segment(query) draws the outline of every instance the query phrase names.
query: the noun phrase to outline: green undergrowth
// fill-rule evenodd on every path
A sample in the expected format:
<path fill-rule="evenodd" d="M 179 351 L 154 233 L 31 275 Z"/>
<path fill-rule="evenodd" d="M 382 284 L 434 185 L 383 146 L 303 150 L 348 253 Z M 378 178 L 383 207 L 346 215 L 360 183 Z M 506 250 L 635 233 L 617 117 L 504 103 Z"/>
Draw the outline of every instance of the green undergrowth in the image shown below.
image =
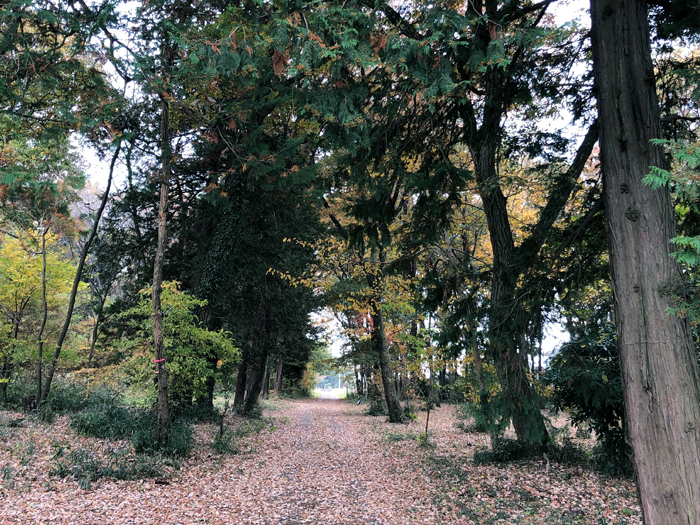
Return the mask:
<path fill-rule="evenodd" d="M 112 402 L 104 405 L 95 405 L 84 411 L 72 415 L 70 425 L 78 434 L 108 440 L 130 440 L 136 453 L 153 454 L 161 454 L 171 457 L 187 457 L 191 451 L 193 444 L 193 431 L 191 422 L 183 418 L 172 420 L 169 439 L 166 443 L 159 443 L 154 434 L 157 416 L 154 409 L 127 407 Z"/>
<path fill-rule="evenodd" d="M 240 449 L 239 442 L 246 437 L 257 434 L 267 429 L 271 434 L 276 428 L 274 419 L 268 418 L 260 419 L 248 419 L 242 424 L 234 429 L 227 427 L 223 427 L 223 431 L 217 432 L 210 446 L 215 452 L 221 455 L 228 454 L 234 455 L 238 453 Z"/>
<path fill-rule="evenodd" d="M 54 477 L 75 479 L 82 489 L 89 489 L 92 483 L 100 479 L 131 480 L 149 478 L 167 478 L 180 468 L 179 462 L 171 457 L 160 454 L 135 453 L 131 447 L 120 445 L 106 444 L 101 446 L 87 447 L 80 447 L 70 451 L 65 445 L 54 445 L 55 451 L 53 457 L 54 462 L 49 474 Z"/>

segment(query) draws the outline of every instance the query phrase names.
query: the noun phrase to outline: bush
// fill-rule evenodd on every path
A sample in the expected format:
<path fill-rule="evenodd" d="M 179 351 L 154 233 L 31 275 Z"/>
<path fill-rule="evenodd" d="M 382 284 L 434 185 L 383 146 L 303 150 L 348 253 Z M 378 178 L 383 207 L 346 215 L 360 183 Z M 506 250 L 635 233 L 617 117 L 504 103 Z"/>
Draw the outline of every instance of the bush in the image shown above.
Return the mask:
<path fill-rule="evenodd" d="M 551 401 L 555 410 L 568 410 L 572 423 L 578 427 L 585 424 L 594 430 L 598 440 L 596 465 L 608 474 L 627 475 L 632 473 L 632 453 L 631 448 L 625 437 L 622 382 L 615 329 L 611 322 L 593 326 L 588 333 L 582 334 L 563 346 L 552 360 L 550 367 L 545 375 L 545 381 L 553 387 Z"/>
<path fill-rule="evenodd" d="M 155 438 L 154 432 L 156 427 L 156 415 L 154 411 L 150 411 L 143 417 L 139 418 L 138 424 L 133 435 L 131 437 L 131 441 L 137 453 L 155 454 L 161 454 L 170 457 L 186 457 L 190 454 L 193 444 L 193 432 L 192 427 L 187 421 L 180 419 L 172 421 L 170 427 L 170 437 L 168 442 L 164 444 L 159 444 Z"/>
<path fill-rule="evenodd" d="M 233 442 L 235 435 L 229 428 L 225 428 L 222 433 L 217 433 L 210 447 L 217 453 L 222 455 L 226 454 L 230 454 L 234 455 L 238 453 L 238 448 Z"/>
<path fill-rule="evenodd" d="M 115 440 L 130 439 L 137 453 L 154 454 L 161 454 L 171 457 L 187 457 L 191 451 L 193 440 L 192 428 L 189 422 L 183 419 L 176 419 L 171 422 L 170 439 L 165 445 L 159 445 L 156 441 L 154 434 L 157 418 L 156 412 L 151 409 L 141 409 L 129 408 L 119 405 L 100 405 L 94 406 L 83 412 L 75 415 L 71 419 L 71 425 L 79 434 L 104 439 Z"/>
<path fill-rule="evenodd" d="M 77 414 L 72 417 L 70 426 L 80 434 L 97 438 L 114 440 L 123 439 L 128 439 L 135 432 L 138 425 L 138 421 L 142 416 L 134 410 L 133 412 L 126 408 L 121 406 L 103 406 L 101 407 L 92 407 L 88 410 Z"/>
<path fill-rule="evenodd" d="M 492 435 L 501 435 L 510 422 L 510 417 L 505 403 L 501 395 L 498 394 L 493 396 L 481 396 L 481 401 L 476 403 L 468 402 L 460 406 L 457 411 L 457 419 L 459 420 L 456 426 L 466 432 L 471 433 L 488 433 Z"/>
<path fill-rule="evenodd" d="M 552 441 L 547 445 L 546 452 L 537 444 L 528 444 L 516 440 L 501 438 L 493 440 L 491 449 L 483 448 L 477 449 L 474 454 L 474 463 L 479 464 L 505 463 L 529 459 L 543 459 L 546 453 L 547 460 L 565 465 L 589 465 L 589 456 L 585 451 L 572 442 L 569 437 L 565 437 L 559 442 Z"/>
<path fill-rule="evenodd" d="M 90 390 L 83 384 L 64 377 L 54 377 L 50 393 L 45 403 L 39 409 L 42 421 L 51 420 L 54 415 L 77 413 L 95 405 L 114 402 L 120 398 L 117 392 L 108 388 L 101 387 Z M 36 410 L 36 384 L 34 378 L 27 376 L 17 376 L 11 379 L 7 386 L 8 400 L 7 406 L 14 409 L 28 411 Z M 48 415 L 43 411 L 51 411 L 53 415 Z"/>
<path fill-rule="evenodd" d="M 517 440 L 502 438 L 496 438 L 492 440 L 492 445 L 490 449 L 480 448 L 475 451 L 473 460 L 477 464 L 502 463 L 512 462 L 535 457 L 541 457 L 539 445 L 535 446 Z"/>
<path fill-rule="evenodd" d="M 372 416 L 383 416 L 388 415 L 388 409 L 385 400 L 378 398 L 371 398 L 369 407 L 366 411 L 366 414 Z"/>
<path fill-rule="evenodd" d="M 107 446 L 103 449 L 79 448 L 72 451 L 64 457 L 61 449 L 54 457 L 56 462 L 49 475 L 63 478 L 70 477 L 76 480 L 81 488 L 88 489 L 91 483 L 102 478 L 108 478 L 122 480 L 168 477 L 172 471 L 179 468 L 179 463 L 159 455 L 134 454 L 128 448 Z"/>

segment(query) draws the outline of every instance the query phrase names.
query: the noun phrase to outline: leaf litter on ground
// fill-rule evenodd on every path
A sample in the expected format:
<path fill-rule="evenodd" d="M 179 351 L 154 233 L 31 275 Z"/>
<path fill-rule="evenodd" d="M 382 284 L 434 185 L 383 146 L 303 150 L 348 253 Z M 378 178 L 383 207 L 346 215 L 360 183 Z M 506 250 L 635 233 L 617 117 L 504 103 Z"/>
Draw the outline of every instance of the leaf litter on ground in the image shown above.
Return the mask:
<path fill-rule="evenodd" d="M 632 480 L 607 478 L 581 466 L 546 465 L 540 458 L 501 465 L 483 465 L 472 462 L 475 449 L 489 445 L 485 434 L 467 434 L 455 427 L 455 407 L 447 405 L 431 412 L 428 440 L 420 439 L 425 425 L 425 412 L 409 425 L 388 424 L 383 418 L 364 415 L 365 407 L 338 400 L 270 401 L 266 412 L 272 415 L 255 424 L 232 413 L 227 418 L 232 453 L 218 453 L 211 445 L 219 426 L 208 423 L 195 426 L 195 445 L 191 457 L 179 461 L 179 468 L 162 464 L 162 476 L 143 479 L 99 478 L 87 484 L 74 476 L 60 477 L 55 474 L 56 464 L 73 450 L 90 450 L 97 462 L 107 451 L 124 450 L 130 442 L 110 442 L 76 435 L 63 415 L 50 426 L 18 413 L 4 413 L 4 421 L 22 420 L 21 425 L 0 425 L 0 524 L 209 524 L 500 524 L 576 524 L 641 525 L 641 519 Z"/>

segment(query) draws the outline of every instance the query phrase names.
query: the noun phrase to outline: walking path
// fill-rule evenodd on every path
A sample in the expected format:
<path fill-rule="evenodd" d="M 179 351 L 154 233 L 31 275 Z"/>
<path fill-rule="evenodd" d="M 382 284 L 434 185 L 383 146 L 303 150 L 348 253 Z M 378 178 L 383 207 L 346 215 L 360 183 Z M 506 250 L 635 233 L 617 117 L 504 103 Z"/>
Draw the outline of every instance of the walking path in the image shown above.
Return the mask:
<path fill-rule="evenodd" d="M 74 435 L 65 416 L 46 426 L 29 419 L 22 428 L 0 427 L 0 524 L 128 525 L 253 524 L 268 525 L 408 525 L 415 524 L 474 525 L 641 524 L 632 480 L 606 479 L 582 467 L 550 465 L 539 459 L 499 466 L 474 464 L 473 450 L 487 443 L 486 435 L 467 434 L 455 428 L 454 406 L 444 406 L 430 415 L 431 442 L 436 448 L 421 446 L 418 438 L 425 425 L 425 412 L 419 412 L 419 420 L 408 425 L 390 425 L 383 418 L 363 415 L 366 407 L 334 399 L 267 402 L 264 423 L 266 429 L 233 442 L 241 449 L 237 455 L 218 455 L 210 446 L 216 428 L 212 425 L 197 425 L 195 451 L 164 485 L 153 480 L 131 481 L 99 480 L 83 491 L 74 479 L 51 477 L 48 473 L 56 464 L 57 443 L 67 451 L 120 445 Z M 236 430 L 251 423 L 233 415 L 226 423 Z"/>
<path fill-rule="evenodd" d="M 339 524 L 436 523 L 428 491 L 422 472 L 414 469 L 411 458 L 403 458 L 407 463 L 399 463 L 396 456 L 387 454 L 385 444 L 367 428 L 367 422 L 356 407 L 344 401 L 311 399 L 284 403 L 284 410 L 268 412 L 273 419 L 280 418 L 272 433 L 268 430 L 247 439 L 249 449 L 244 454 L 219 456 L 203 443 L 169 485 L 157 485 L 151 480 L 131 482 L 106 481 L 94 483 L 90 490 L 80 490 L 72 480 L 56 482 L 55 490 L 22 491 L 6 499 L 0 497 L 0 523 L 50 523 L 115 525 L 156 523 L 171 524 Z M 209 432 L 202 441 L 212 440 Z M 405 467 L 409 470 L 397 476 Z"/>

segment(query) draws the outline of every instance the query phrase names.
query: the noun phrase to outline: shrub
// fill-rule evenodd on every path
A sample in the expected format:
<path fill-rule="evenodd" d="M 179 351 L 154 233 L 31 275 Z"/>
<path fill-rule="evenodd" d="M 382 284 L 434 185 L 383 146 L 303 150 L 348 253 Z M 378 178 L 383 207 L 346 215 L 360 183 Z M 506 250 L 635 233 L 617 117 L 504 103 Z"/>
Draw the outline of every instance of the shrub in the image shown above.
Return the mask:
<path fill-rule="evenodd" d="M 366 409 L 366 414 L 372 416 L 383 416 L 388 414 L 388 409 L 384 400 L 375 398 L 370 400 L 370 404 L 367 410 Z"/>
<path fill-rule="evenodd" d="M 119 405 L 104 405 L 92 407 L 81 413 L 74 415 L 71 419 L 71 425 L 79 434 L 104 439 L 115 440 L 130 439 L 137 453 L 154 454 L 161 454 L 171 457 L 187 457 L 191 451 L 193 440 L 193 434 L 191 425 L 188 420 L 178 419 L 171 421 L 170 438 L 167 444 L 161 445 L 157 443 L 154 434 L 157 417 L 154 410 L 129 408 Z"/>
<path fill-rule="evenodd" d="M 103 478 L 109 478 L 123 480 L 166 477 L 174 470 L 179 468 L 179 463 L 175 461 L 159 455 L 134 454 L 128 448 L 107 446 L 103 449 L 79 448 L 72 451 L 64 457 L 62 453 L 57 453 L 54 457 L 56 462 L 49 475 L 63 478 L 70 477 L 76 480 L 81 488 L 88 489 L 93 481 Z"/>
<path fill-rule="evenodd" d="M 138 419 L 143 416 L 122 406 L 103 406 L 101 407 L 92 407 L 88 410 L 77 414 L 72 417 L 70 426 L 80 434 L 97 438 L 114 440 L 117 439 L 127 439 L 136 431 Z"/>
<path fill-rule="evenodd" d="M 131 441 L 137 453 L 155 454 L 161 454 L 170 457 L 187 457 L 191 451 L 193 444 L 193 432 L 192 427 L 187 421 L 180 419 L 171 422 L 170 431 L 170 436 L 168 442 L 164 444 L 159 444 L 155 438 L 154 433 L 156 425 L 156 415 L 154 411 L 150 411 L 139 419 L 134 433 L 131 437 Z"/>
<path fill-rule="evenodd" d="M 230 454 L 234 455 L 238 453 L 238 448 L 233 442 L 235 435 L 229 428 L 225 428 L 222 433 L 217 433 L 211 444 L 211 448 L 217 453 L 222 455 L 226 454 Z"/>
<path fill-rule="evenodd" d="M 598 440 L 596 465 L 608 474 L 627 475 L 632 473 L 631 448 L 625 437 L 625 424 L 621 372 L 614 326 L 610 322 L 594 326 L 589 332 L 580 335 L 562 347 L 552 360 L 550 367 L 545 375 L 545 381 L 553 387 L 551 401 L 555 410 L 568 410 L 572 423 L 578 427 L 583 424 L 589 425 L 595 432 Z"/>

